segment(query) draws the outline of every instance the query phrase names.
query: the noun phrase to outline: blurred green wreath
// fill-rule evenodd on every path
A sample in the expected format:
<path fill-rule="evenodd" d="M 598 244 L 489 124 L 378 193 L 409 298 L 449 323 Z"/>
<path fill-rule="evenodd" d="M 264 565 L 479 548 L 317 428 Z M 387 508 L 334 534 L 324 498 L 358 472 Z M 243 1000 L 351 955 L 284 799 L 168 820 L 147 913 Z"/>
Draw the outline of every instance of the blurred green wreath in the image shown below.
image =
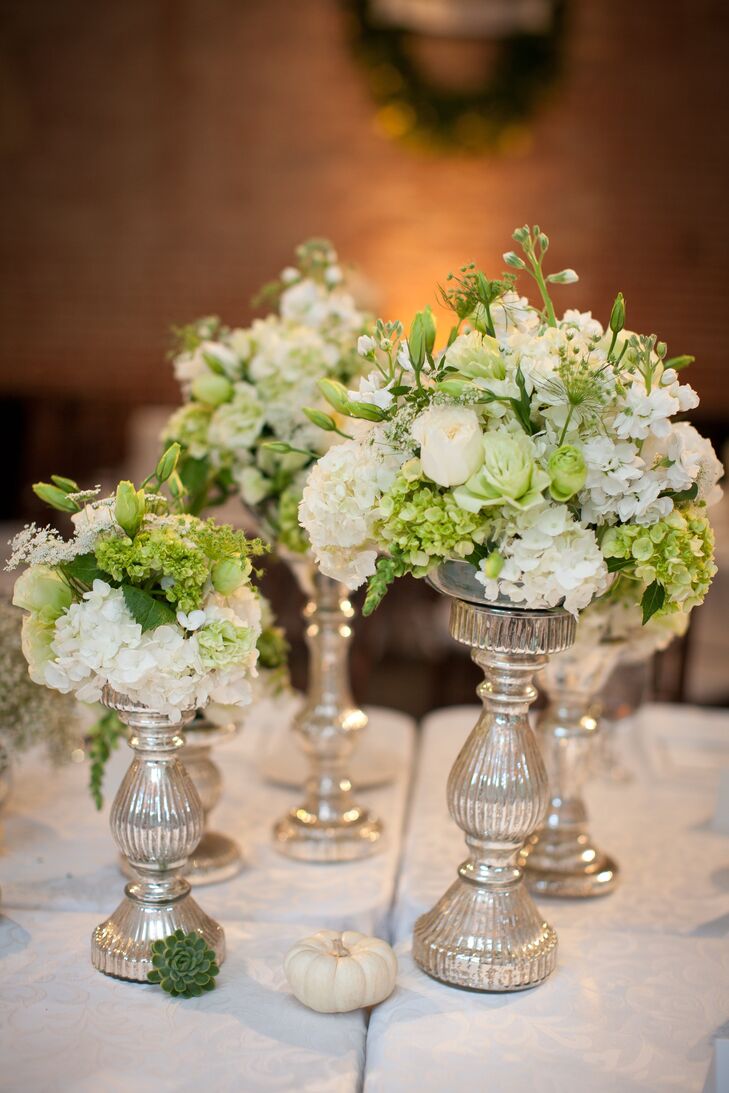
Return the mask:
<path fill-rule="evenodd" d="M 519 30 L 490 41 L 494 47 L 489 63 L 484 63 L 482 76 L 467 88 L 445 87 L 418 59 L 413 47 L 414 30 L 403 26 L 390 25 L 377 18 L 373 0 L 345 0 L 351 16 L 351 40 L 355 55 L 365 68 L 370 89 L 378 106 L 378 127 L 388 135 L 420 150 L 480 152 L 508 148 L 560 73 L 567 0 L 547 0 L 552 14 L 542 32 Z"/>

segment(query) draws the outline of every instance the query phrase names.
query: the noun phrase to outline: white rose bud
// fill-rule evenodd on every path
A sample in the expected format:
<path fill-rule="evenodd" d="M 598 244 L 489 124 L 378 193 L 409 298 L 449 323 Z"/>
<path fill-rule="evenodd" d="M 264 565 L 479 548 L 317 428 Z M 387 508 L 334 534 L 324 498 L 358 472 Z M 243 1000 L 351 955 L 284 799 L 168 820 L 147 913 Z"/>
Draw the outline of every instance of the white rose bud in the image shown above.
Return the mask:
<path fill-rule="evenodd" d="M 423 473 L 435 483 L 444 487 L 460 485 L 477 472 L 483 461 L 482 433 L 479 419 L 475 411 L 467 407 L 451 406 L 434 406 L 423 412 L 412 424 L 412 436 L 420 446 L 420 457 Z"/>

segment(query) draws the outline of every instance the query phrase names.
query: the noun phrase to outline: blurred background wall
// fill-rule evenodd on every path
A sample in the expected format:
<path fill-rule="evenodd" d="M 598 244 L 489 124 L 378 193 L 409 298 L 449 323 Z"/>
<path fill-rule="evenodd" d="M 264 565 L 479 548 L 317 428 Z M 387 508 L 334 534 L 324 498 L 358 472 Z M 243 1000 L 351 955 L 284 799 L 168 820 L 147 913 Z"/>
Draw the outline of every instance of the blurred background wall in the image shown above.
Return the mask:
<path fill-rule="evenodd" d="M 561 293 L 559 304 L 592 307 L 604 321 L 618 288 L 626 294 L 630 327 L 659 333 L 673 353 L 695 353 L 691 382 L 700 390 L 702 427 L 721 445 L 729 420 L 725 325 L 729 238 L 725 206 L 729 162 L 725 60 L 729 38 L 729 11 L 719 0 L 362 0 L 122 0 L 5 0 L 0 6 L 0 259 L 4 273 L 0 308 L 0 449 L 4 457 L 0 519 L 11 522 L 35 512 L 28 484 L 52 470 L 85 478 L 128 464 L 135 409 L 175 401 L 177 391 L 165 356 L 170 326 L 210 312 L 238 325 L 252 318 L 251 296 L 289 260 L 297 241 L 322 234 L 377 287 L 380 314 L 403 317 L 432 298 L 435 281 L 470 259 L 497 272 L 513 226 L 537 221 L 553 238 L 554 267 L 574 266 L 582 281 Z M 502 123 L 491 130 L 477 97 L 504 68 L 503 26 L 518 7 L 525 20 L 536 19 L 547 55 L 507 50 Z M 454 122 L 451 139 L 418 124 L 416 113 L 429 93 L 437 103 L 454 96 L 477 103 Z M 373 629 L 375 648 L 363 651 L 362 687 L 372 687 L 385 646 Z M 396 592 L 390 612 L 427 610 L 428 593 Z M 387 50 L 393 40 L 406 64 L 398 69 Z M 390 674 L 381 693 L 403 686 Z M 530 109 L 509 110 L 524 96 Z M 422 697 L 426 705 L 455 695 Z M 418 100 L 407 81 L 416 72 Z"/>

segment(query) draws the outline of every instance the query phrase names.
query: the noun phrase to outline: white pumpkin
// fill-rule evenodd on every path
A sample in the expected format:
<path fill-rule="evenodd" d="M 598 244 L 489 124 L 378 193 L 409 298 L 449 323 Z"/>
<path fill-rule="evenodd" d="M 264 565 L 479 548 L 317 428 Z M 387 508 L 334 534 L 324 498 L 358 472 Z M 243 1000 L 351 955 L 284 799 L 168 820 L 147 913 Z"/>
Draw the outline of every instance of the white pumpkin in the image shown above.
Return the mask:
<path fill-rule="evenodd" d="M 324 1013 L 344 1012 L 375 1005 L 389 996 L 394 988 L 397 971 L 397 959 L 391 946 L 383 940 L 352 931 L 339 932 L 323 930 L 295 944 L 286 956 L 284 966 L 286 977 L 297 999 L 311 1009 Z"/>

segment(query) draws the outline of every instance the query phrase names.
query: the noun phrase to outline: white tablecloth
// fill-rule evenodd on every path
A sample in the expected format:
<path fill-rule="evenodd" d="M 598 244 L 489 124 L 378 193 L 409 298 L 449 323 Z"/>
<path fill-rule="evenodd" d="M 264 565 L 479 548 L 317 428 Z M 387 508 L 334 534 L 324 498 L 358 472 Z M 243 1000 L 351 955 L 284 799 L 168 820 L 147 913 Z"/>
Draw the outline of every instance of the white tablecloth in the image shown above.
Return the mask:
<path fill-rule="evenodd" d="M 382 818 L 386 830 L 381 851 L 364 861 L 337 865 L 300 863 L 287 859 L 274 849 L 271 837 L 272 823 L 301 800 L 301 792 L 272 785 L 261 779 L 259 765 L 273 717 L 287 717 L 290 711 L 267 703 L 252 713 L 240 736 L 216 749 L 215 757 L 226 779 L 223 799 L 211 817 L 211 826 L 241 841 L 246 865 L 236 879 L 199 889 L 199 903 L 224 924 L 238 920 L 305 923 L 315 927 L 349 928 L 387 936 L 389 915 L 397 874 L 415 739 L 414 724 L 407 716 L 384 709 L 370 710 L 369 735 L 373 744 L 393 758 L 397 776 L 393 784 L 357 795 Z M 111 912 L 120 898 L 124 882 L 117 865 L 116 850 L 109 831 L 108 812 L 116 787 L 132 757 L 124 743 L 111 759 L 105 787 L 106 808 L 97 813 L 86 790 L 87 770 L 84 764 L 54 770 L 31 760 L 19 765 L 4 820 L 3 855 L 0 859 L 0 884 L 3 908 Z"/>
<path fill-rule="evenodd" d="M 289 1092 L 294 1089 L 322 1093 L 353 1093 L 362 1087 L 367 1025 L 362 1011 L 341 1015 L 319 1015 L 299 1004 L 290 993 L 283 974 L 283 958 L 293 943 L 310 929 L 306 924 L 226 923 L 228 953 L 215 990 L 197 999 L 172 999 L 156 986 L 123 982 L 99 974 L 89 963 L 89 937 L 98 917 L 94 914 L 70 912 L 56 913 L 6 909 L 0 917 L 0 1089 L 13 1093 L 222 1093 L 259 1090 Z"/>
<path fill-rule="evenodd" d="M 422 974 L 409 957 L 412 923 L 445 891 L 466 853 L 462 834 L 446 813 L 446 774 L 479 713 L 473 706 L 432 713 L 425 723 L 393 925 L 402 964 L 397 994 L 373 1012 L 368 1035 L 366 1093 L 386 1091 L 503 1090 L 588 1093 L 703 1089 L 711 1061 L 713 1036 L 729 1034 L 725 1024 L 729 1011 L 729 835 L 711 830 L 719 768 L 729 762 L 729 717 L 688 707 L 646 706 L 636 719 L 626 760 L 636 773 L 629 784 L 595 781 L 586 787 L 594 837 L 620 862 L 622 882 L 616 893 L 598 900 L 570 901 L 541 900 L 541 910 L 559 932 L 559 967 L 548 982 L 532 991 L 507 996 L 474 994 L 445 987 Z"/>
<path fill-rule="evenodd" d="M 449 765 L 477 717 L 475 707 L 441 711 L 426 720 L 419 761 L 413 765 L 413 732 L 408 720 L 386 711 L 373 712 L 372 741 L 402 757 L 402 773 L 395 785 L 362 795 L 387 822 L 391 841 L 376 858 L 346 866 L 313 866 L 289 862 L 271 849 L 270 824 L 293 800 L 292 792 L 263 783 L 257 770 L 267 725 L 253 723 L 218 755 L 226 777 L 225 801 L 213 815 L 214 825 L 239 837 L 246 845 L 247 869 L 234 881 L 200 889 L 196 897 L 226 928 L 229 954 L 215 992 L 198 1000 L 171 1001 L 156 988 L 114 981 L 95 973 L 88 959 L 89 934 L 101 915 L 114 908 L 122 888 L 106 818 L 95 813 L 85 791 L 86 771 L 76 767 L 56 774 L 29 763 L 21 768 L 6 820 L 0 869 L 4 916 L 0 922 L 0 1089 L 16 1092 L 127 1090 L 302 1090 L 314 1093 L 377 1093 L 475 1091 L 550 1093 L 718 1092 L 721 1087 L 708 1078 L 713 1042 L 729 1049 L 729 835 L 711 829 L 719 774 L 729 768 L 729 715 L 653 705 L 641 711 L 627 758 L 637 777 L 629 784 L 594 781 L 587 789 L 594 835 L 620 860 L 623 881 L 616 893 L 595 902 L 541 901 L 561 940 L 558 968 L 548 982 L 533 991 L 510 995 L 477 995 L 442 986 L 421 973 L 409 958 L 412 921 L 448 886 L 465 851 L 461 834 L 446 813 L 445 784 Z M 293 1000 L 282 976 L 283 955 L 298 937 L 324 924 L 356 927 L 396 937 L 400 968 L 396 992 L 372 1013 L 336 1017 L 309 1013 Z M 412 766 L 417 770 L 405 845 L 399 836 Z M 119 755 L 108 783 L 109 799 L 128 759 Z"/>

